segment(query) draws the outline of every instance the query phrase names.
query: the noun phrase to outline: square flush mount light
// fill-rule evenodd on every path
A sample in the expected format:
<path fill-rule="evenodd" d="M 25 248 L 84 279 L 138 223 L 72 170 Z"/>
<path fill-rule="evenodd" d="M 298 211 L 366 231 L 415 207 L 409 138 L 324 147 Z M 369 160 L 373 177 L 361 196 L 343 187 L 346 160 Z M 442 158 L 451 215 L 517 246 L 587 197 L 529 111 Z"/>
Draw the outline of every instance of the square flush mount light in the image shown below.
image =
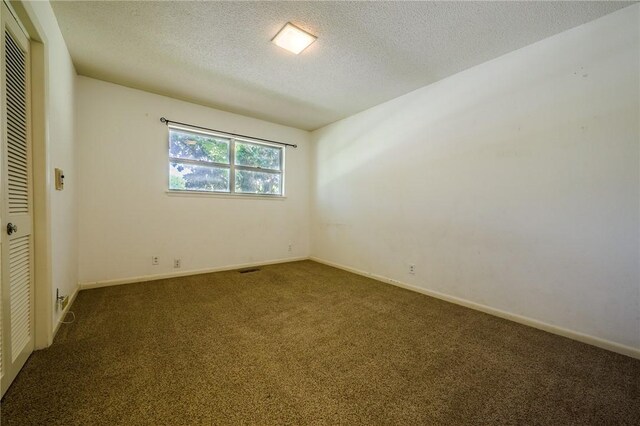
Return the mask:
<path fill-rule="evenodd" d="M 276 35 L 271 41 L 278 46 L 283 48 L 295 54 L 299 54 L 301 52 L 316 40 L 317 37 L 305 31 L 290 23 L 287 23 Z"/>

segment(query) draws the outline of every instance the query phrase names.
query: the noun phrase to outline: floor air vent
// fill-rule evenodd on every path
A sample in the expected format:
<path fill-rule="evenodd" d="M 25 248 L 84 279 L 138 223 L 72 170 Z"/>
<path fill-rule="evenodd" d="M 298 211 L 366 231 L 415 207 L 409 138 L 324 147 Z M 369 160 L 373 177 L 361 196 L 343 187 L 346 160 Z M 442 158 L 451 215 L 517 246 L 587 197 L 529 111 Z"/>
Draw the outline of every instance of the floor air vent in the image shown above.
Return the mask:
<path fill-rule="evenodd" d="M 242 274 L 256 272 L 260 271 L 260 269 L 258 268 L 248 268 L 244 269 L 240 269 L 238 272 Z"/>

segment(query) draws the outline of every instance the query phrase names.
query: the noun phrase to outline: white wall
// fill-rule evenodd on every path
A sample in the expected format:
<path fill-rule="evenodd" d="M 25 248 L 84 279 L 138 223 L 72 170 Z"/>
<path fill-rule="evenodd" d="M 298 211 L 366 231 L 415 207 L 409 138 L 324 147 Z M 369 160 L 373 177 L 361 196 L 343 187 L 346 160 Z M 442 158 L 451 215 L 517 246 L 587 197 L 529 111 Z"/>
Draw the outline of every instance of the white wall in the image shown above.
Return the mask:
<path fill-rule="evenodd" d="M 306 257 L 309 253 L 309 171 L 308 132 L 192 104 L 84 77 L 77 77 L 77 110 L 79 150 L 79 230 L 80 234 L 79 279 L 81 284 L 91 284 L 150 276 Z M 158 120 L 163 116 L 175 120 L 231 132 L 297 144 L 298 149 L 286 148 L 286 199 L 264 199 L 212 196 L 169 196 L 166 192 L 168 184 L 168 129 Z M 179 271 L 173 268 L 173 258 L 182 258 L 182 267 Z M 160 256 L 160 265 L 152 266 L 150 258 L 155 255 Z M 293 244 L 292 251 L 288 251 L 289 242 Z"/>
<path fill-rule="evenodd" d="M 77 267 L 78 254 L 77 243 L 77 173 L 75 155 L 75 107 L 74 100 L 76 72 L 49 2 L 23 2 L 20 6 L 28 16 L 26 24 L 32 26 L 43 43 L 44 47 L 45 132 L 44 165 L 46 169 L 44 176 L 47 194 L 46 219 L 49 225 L 48 234 L 43 240 L 47 240 L 47 261 L 46 276 L 36 275 L 37 283 L 45 280 L 52 288 L 47 290 L 50 306 L 37 306 L 37 314 L 45 312 L 52 317 L 50 332 L 45 340 L 50 340 L 61 316 L 62 312 L 54 309 L 57 288 L 64 295 L 72 296 L 78 288 Z M 62 168 L 67 178 L 64 191 L 56 191 L 54 181 L 54 168 Z M 36 288 L 36 298 L 40 297 L 42 293 L 41 288 Z M 37 341 L 39 347 L 47 342 Z"/>
<path fill-rule="evenodd" d="M 468 70 L 313 132 L 312 256 L 339 265 L 511 313 L 631 348 L 640 349 L 639 185 L 639 6 L 635 5 Z M 415 276 L 408 273 L 408 264 L 416 264 Z"/>

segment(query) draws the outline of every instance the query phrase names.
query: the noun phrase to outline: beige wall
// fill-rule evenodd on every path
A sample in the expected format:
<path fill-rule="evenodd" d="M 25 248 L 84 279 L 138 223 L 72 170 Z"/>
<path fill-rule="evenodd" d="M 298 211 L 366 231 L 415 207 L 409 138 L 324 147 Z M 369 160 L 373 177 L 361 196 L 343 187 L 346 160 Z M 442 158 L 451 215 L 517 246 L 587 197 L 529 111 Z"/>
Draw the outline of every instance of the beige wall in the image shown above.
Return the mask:
<path fill-rule="evenodd" d="M 639 138 L 639 9 L 636 5 L 511 53 L 313 132 L 312 255 L 322 260 L 568 330 L 640 352 L 639 231 L 640 227 Z M 410 263 L 416 266 L 415 276 L 408 272 Z"/>
<path fill-rule="evenodd" d="M 46 221 L 49 226 L 46 236 L 40 236 L 41 241 L 47 241 L 47 267 L 43 274 L 37 275 L 37 283 L 47 282 L 48 289 L 36 288 L 36 322 L 39 315 L 51 315 L 50 330 L 46 339 L 38 338 L 36 344 L 41 346 L 50 340 L 62 313 L 55 310 L 55 301 L 56 289 L 60 289 L 60 294 L 72 296 L 78 288 L 77 269 L 78 252 L 77 247 L 77 175 L 75 155 L 76 150 L 75 137 L 75 70 L 65 43 L 49 2 L 25 2 L 19 5 L 19 10 L 26 13 L 25 22 L 43 43 L 44 49 L 44 97 L 45 132 L 43 155 L 43 182 L 46 193 Z M 55 168 L 62 168 L 67 178 L 64 191 L 55 191 L 53 175 Z M 50 302 L 43 301 L 41 296 L 45 293 Z M 36 334 L 41 335 L 42 329 Z"/>
<path fill-rule="evenodd" d="M 309 253 L 309 163 L 308 132 L 192 104 L 80 76 L 77 87 L 78 147 L 80 190 L 79 222 L 80 238 L 79 280 L 86 285 L 208 269 L 307 257 Z M 263 199 L 214 196 L 171 196 L 166 193 L 168 185 L 168 128 L 158 120 L 163 116 L 175 120 L 226 131 L 297 144 L 298 149 L 286 148 L 286 199 Z M 173 268 L 173 258 L 180 258 L 183 266 L 178 270 Z M 160 266 L 151 265 L 151 256 L 160 256 Z"/>

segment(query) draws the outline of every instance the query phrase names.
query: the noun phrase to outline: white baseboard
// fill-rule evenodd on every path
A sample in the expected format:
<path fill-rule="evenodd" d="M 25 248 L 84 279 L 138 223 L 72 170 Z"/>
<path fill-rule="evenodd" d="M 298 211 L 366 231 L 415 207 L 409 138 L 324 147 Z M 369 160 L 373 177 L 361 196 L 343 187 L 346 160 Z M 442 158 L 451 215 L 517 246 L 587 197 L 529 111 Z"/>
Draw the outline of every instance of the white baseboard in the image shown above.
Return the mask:
<path fill-rule="evenodd" d="M 512 313 L 449 295 L 408 284 L 392 279 L 363 271 L 311 256 L 310 260 L 390 284 L 459 305 L 512 321 L 588 344 L 637 359 L 640 359 L 640 349 L 585 334 Z"/>
<path fill-rule="evenodd" d="M 62 323 L 74 302 L 77 296 L 81 286 L 77 286 L 74 291 L 70 297 L 67 305 L 60 316 L 56 321 L 56 324 L 53 331 L 52 340 L 54 339 Z M 56 304 L 57 307 L 57 301 Z"/>
<path fill-rule="evenodd" d="M 308 260 L 310 257 L 305 256 L 303 257 L 297 257 L 259 262 L 248 263 L 231 265 L 219 267 L 185 271 L 159 274 L 139 276 L 120 279 L 99 281 L 93 282 L 79 283 L 80 290 L 119 285 L 142 282 L 186 276 L 225 271 L 276 264 L 292 262 L 304 260 Z"/>

